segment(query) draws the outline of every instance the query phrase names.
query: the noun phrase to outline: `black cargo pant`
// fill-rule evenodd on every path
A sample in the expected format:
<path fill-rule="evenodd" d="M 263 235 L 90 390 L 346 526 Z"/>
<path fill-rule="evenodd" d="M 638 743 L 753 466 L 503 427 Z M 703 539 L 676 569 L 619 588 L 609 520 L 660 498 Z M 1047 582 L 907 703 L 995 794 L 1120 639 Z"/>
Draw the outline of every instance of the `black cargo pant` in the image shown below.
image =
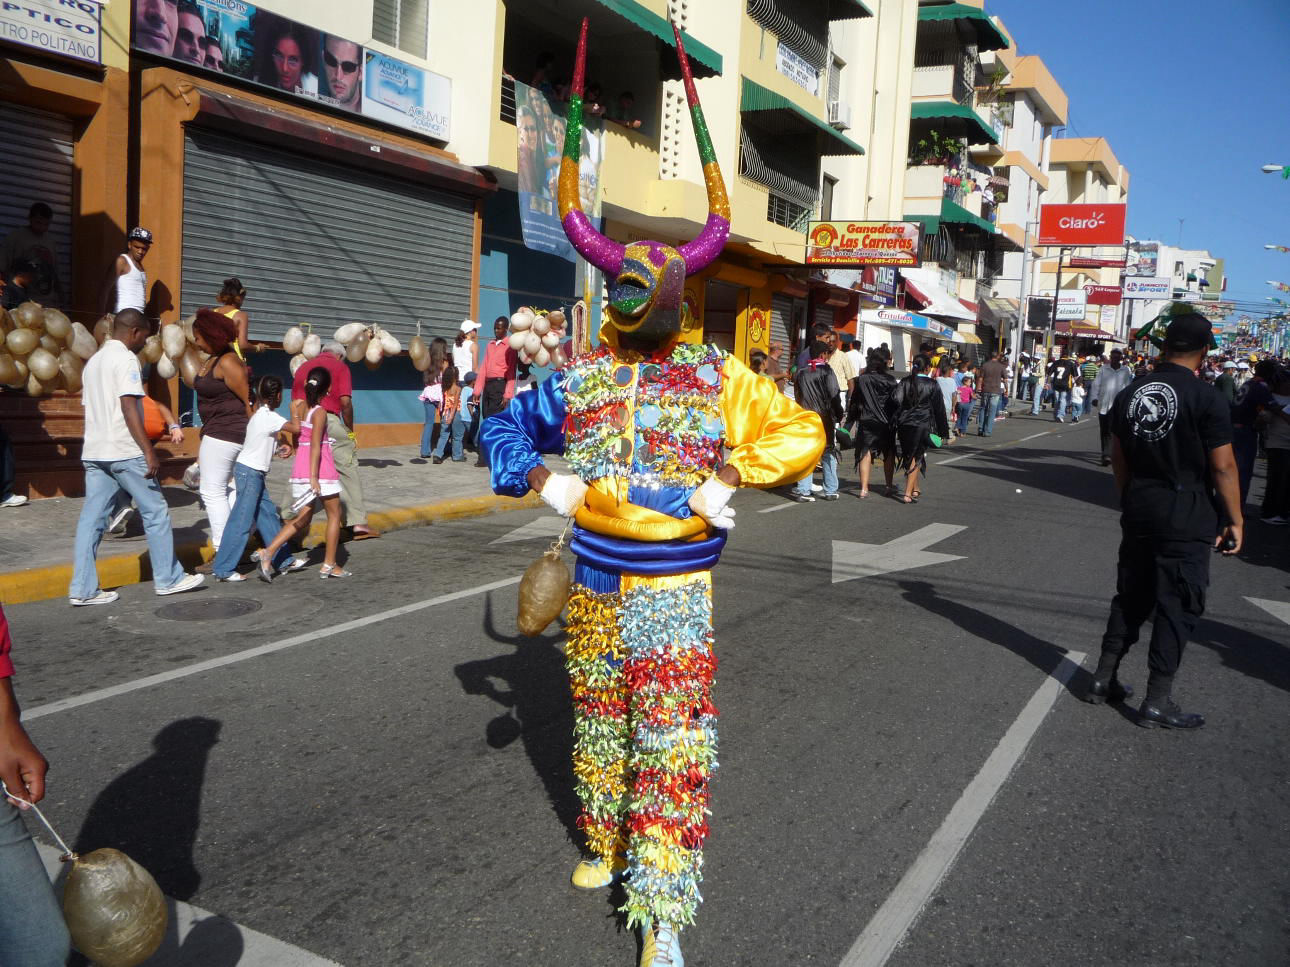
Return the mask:
<path fill-rule="evenodd" d="M 1109 410 L 1106 414 L 1098 413 L 1102 461 L 1108 461 L 1111 459 L 1112 445 L 1112 416 Z"/>
<path fill-rule="evenodd" d="M 1167 697 L 1169 684 L 1179 667 L 1185 645 L 1204 611 L 1212 543 L 1204 540 L 1178 540 L 1155 537 L 1133 536 L 1125 532 L 1121 542 L 1117 567 L 1117 591 L 1112 603 L 1102 646 L 1104 656 L 1124 656 L 1138 639 L 1141 625 L 1155 612 L 1148 662 L 1152 685 L 1163 685 Z"/>

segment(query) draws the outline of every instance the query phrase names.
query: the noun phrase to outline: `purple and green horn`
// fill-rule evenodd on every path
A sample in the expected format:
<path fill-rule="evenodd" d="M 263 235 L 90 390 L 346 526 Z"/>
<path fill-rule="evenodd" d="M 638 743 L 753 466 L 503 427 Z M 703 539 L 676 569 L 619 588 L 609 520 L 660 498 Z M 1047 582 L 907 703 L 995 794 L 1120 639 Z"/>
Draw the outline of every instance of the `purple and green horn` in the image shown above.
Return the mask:
<path fill-rule="evenodd" d="M 585 17 L 581 26 L 567 117 L 566 138 L 559 174 L 558 195 L 562 225 L 573 246 L 588 262 L 613 278 L 621 271 L 626 246 L 607 238 L 594 228 L 580 207 L 579 176 L 588 21 Z M 683 80 L 704 174 L 710 214 L 701 235 L 678 249 L 685 262 L 687 275 L 697 274 L 717 259 L 730 233 L 730 206 L 724 183 L 699 100 L 679 28 L 672 24 Z"/>

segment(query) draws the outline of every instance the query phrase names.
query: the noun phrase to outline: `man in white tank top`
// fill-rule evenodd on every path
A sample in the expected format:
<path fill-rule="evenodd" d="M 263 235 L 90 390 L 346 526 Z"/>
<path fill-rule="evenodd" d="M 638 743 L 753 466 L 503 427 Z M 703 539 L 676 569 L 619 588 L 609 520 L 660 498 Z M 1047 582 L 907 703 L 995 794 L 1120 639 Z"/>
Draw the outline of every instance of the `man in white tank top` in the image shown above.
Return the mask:
<path fill-rule="evenodd" d="M 134 227 L 127 236 L 127 252 L 117 257 L 105 283 L 101 301 L 103 311 L 114 314 L 128 309 L 134 309 L 146 315 L 147 291 L 147 279 L 141 265 L 150 248 L 153 240 L 151 232 L 141 227 Z"/>

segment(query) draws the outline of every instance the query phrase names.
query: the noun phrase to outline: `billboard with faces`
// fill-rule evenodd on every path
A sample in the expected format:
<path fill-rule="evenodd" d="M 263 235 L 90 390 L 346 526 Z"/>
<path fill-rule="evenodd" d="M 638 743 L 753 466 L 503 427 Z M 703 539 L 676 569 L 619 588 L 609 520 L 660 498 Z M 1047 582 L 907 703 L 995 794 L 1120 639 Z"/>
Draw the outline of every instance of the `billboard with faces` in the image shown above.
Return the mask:
<path fill-rule="evenodd" d="M 307 100 L 315 101 L 440 140 L 449 140 L 451 80 L 338 35 L 327 33 L 241 0 L 134 0 L 132 42 L 134 50 L 174 59 L 188 67 L 223 74 Z M 376 85 L 371 94 L 364 88 Z"/>

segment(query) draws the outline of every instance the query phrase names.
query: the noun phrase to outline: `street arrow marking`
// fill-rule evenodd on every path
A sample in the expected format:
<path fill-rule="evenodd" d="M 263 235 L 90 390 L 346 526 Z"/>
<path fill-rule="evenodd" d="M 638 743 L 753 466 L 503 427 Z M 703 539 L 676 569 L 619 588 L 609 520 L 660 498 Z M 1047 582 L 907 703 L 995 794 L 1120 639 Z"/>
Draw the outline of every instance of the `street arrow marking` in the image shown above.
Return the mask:
<path fill-rule="evenodd" d="M 553 538 L 559 536 L 563 531 L 567 522 L 565 518 L 556 516 L 544 516 L 536 519 L 490 542 L 492 545 L 531 540 Z"/>
<path fill-rule="evenodd" d="M 925 548 L 965 530 L 966 526 L 933 523 L 905 536 L 880 545 L 834 540 L 832 544 L 833 553 L 832 584 L 963 559 L 962 556 L 926 551 Z"/>
<path fill-rule="evenodd" d="M 1270 614 L 1284 622 L 1290 625 L 1290 603 L 1246 597 L 1247 601 L 1266 611 Z"/>

